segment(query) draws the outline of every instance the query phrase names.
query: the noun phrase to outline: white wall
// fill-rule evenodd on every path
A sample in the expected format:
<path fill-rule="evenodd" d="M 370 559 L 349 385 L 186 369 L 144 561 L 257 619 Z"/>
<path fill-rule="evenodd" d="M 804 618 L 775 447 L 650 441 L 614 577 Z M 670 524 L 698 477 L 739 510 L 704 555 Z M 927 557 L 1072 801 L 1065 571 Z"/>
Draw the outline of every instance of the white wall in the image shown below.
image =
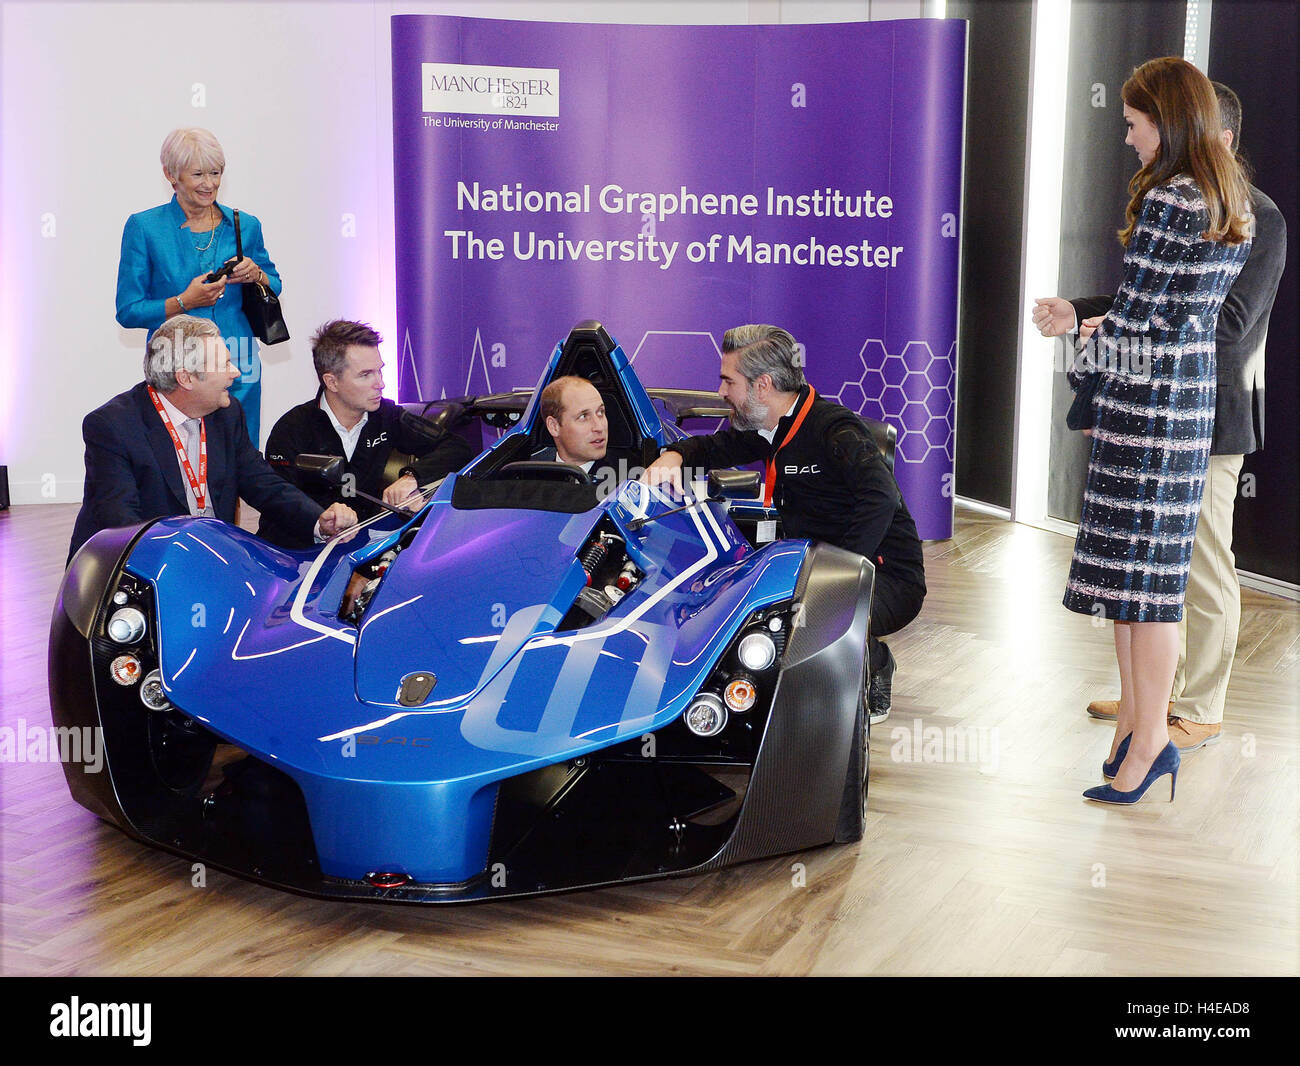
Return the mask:
<path fill-rule="evenodd" d="M 8 465 L 12 502 L 75 502 L 81 498 L 83 474 L 80 422 L 85 413 L 139 380 L 144 330 L 123 330 L 114 323 L 115 282 L 122 227 L 127 215 L 170 199 L 157 158 L 163 136 L 177 126 L 204 126 L 218 135 L 228 159 L 220 199 L 262 219 L 269 249 L 285 281 L 283 302 L 293 340 L 263 351 L 262 437 L 280 414 L 316 387 L 307 340 L 317 323 L 339 316 L 371 321 L 388 339 L 395 335 L 389 17 L 404 12 L 555 21 L 702 24 L 841 21 L 917 17 L 934 13 L 934 0 L 518 0 L 398 4 L 389 2 L 272 2 L 72 3 L 3 1 L 0 64 L 0 465 Z M 396 351 L 384 345 L 391 366 Z"/>

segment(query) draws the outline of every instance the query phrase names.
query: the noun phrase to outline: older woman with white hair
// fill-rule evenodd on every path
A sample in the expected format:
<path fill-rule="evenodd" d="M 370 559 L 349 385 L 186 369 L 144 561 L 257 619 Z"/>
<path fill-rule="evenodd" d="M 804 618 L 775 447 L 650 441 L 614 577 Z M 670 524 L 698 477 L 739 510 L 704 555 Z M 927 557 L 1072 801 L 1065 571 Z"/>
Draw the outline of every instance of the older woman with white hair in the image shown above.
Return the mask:
<path fill-rule="evenodd" d="M 175 193 L 169 203 L 129 216 L 124 229 L 117 282 L 116 319 L 125 328 L 146 328 L 151 335 L 169 316 L 186 314 L 214 320 L 241 375 L 230 391 L 242 406 L 252 443 L 259 447 L 261 375 L 258 343 L 242 308 L 242 284 L 257 283 L 279 295 L 283 284 L 266 250 L 259 220 L 240 210 L 243 259 L 237 260 L 232 209 L 216 202 L 225 166 L 224 152 L 213 134 L 201 128 L 174 129 L 163 142 L 161 153 L 162 172 Z M 210 283 L 204 278 L 226 266 L 227 274 Z"/>

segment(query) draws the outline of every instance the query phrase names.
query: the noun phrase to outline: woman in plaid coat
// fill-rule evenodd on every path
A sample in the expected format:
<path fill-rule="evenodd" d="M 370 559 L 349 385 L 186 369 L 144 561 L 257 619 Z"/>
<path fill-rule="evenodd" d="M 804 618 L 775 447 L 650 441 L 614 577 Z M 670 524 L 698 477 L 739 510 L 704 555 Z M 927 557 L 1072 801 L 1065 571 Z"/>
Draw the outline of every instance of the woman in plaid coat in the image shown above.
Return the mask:
<path fill-rule="evenodd" d="M 1143 165 L 1130 183 L 1131 198 L 1120 240 L 1126 246 L 1123 283 L 1108 315 L 1083 323 L 1081 363 L 1100 374 L 1092 403 L 1092 446 L 1082 512 L 1064 602 L 1068 609 L 1112 620 L 1122 689 L 1117 727 L 1104 774 L 1115 782 L 1086 791 L 1084 797 L 1115 803 L 1134 803 L 1154 781 L 1169 773 L 1172 800 L 1179 753 L 1167 736 L 1167 707 L 1178 656 L 1178 628 L 1212 436 L 1215 404 L 1215 329 L 1219 308 L 1250 251 L 1248 186 L 1236 160 L 1218 138 L 1221 123 L 1212 84 L 1190 63 L 1172 57 L 1152 60 L 1137 68 L 1122 90 L 1128 137 Z M 1077 388 L 1083 375 L 1070 373 Z"/>

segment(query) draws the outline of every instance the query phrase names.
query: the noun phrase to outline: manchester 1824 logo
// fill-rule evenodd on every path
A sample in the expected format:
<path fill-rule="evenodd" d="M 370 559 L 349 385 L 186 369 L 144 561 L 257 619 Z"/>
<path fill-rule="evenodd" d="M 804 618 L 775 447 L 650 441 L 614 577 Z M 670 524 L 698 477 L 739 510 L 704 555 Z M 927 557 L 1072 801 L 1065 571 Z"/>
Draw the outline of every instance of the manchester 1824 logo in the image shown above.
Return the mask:
<path fill-rule="evenodd" d="M 531 68 L 435 63 L 422 63 L 423 111 L 471 114 L 513 114 L 550 117 L 559 116 L 559 69 Z"/>

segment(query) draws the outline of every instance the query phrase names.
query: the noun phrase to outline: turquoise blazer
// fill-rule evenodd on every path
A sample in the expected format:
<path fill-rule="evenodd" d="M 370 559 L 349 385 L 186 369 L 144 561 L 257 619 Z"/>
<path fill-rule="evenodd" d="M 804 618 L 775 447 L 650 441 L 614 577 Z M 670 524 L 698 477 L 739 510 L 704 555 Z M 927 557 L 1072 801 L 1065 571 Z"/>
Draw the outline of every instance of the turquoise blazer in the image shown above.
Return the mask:
<path fill-rule="evenodd" d="M 232 209 L 218 204 L 224 220 L 211 247 L 201 252 L 194 247 L 207 242 L 182 226 L 186 218 L 174 195 L 169 203 L 129 216 L 123 232 L 116 293 L 116 321 L 125 328 L 147 328 L 150 336 L 163 323 L 165 301 L 180 294 L 194 277 L 213 270 L 236 255 Z M 187 313 L 215 321 L 242 375 L 230 391 L 241 403 L 254 447 L 260 446 L 260 363 L 258 343 L 242 310 L 242 285 L 228 282 L 224 297 L 211 307 L 190 309 Z M 283 283 L 265 248 L 261 224 L 255 216 L 241 210 L 240 218 L 243 252 L 267 274 L 271 290 L 279 295 Z"/>

